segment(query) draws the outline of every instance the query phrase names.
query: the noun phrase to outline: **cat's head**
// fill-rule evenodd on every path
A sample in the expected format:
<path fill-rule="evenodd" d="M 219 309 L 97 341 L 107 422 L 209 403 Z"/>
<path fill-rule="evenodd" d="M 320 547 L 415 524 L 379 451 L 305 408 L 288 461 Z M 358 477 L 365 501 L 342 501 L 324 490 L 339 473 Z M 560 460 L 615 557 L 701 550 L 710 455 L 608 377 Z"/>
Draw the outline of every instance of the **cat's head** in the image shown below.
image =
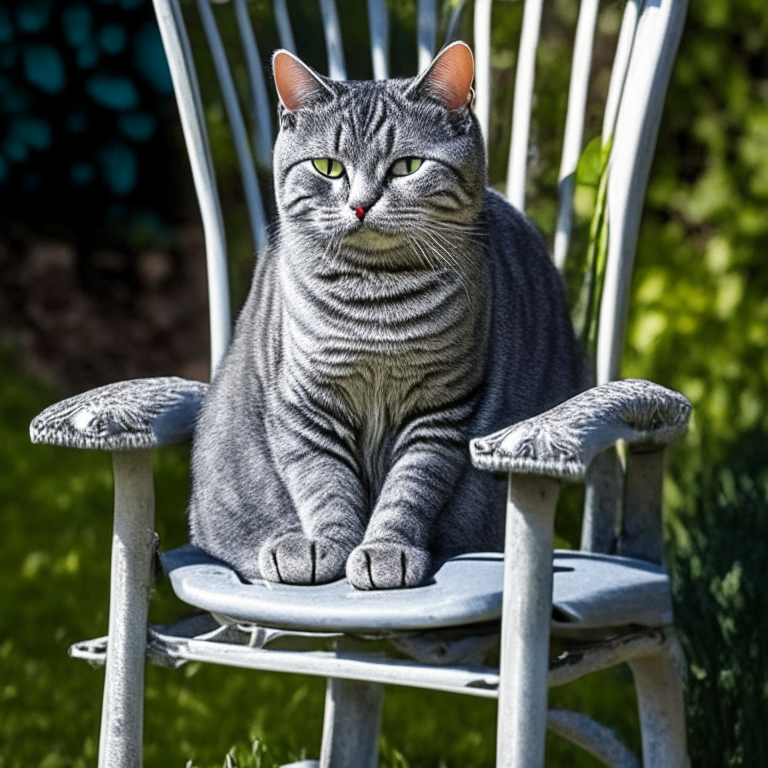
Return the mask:
<path fill-rule="evenodd" d="M 343 253 L 367 263 L 412 261 L 423 266 L 425 243 L 434 242 L 436 255 L 458 234 L 476 222 L 487 184 L 484 145 L 479 125 L 471 109 L 474 68 L 471 50 L 459 41 L 444 48 L 417 78 L 380 81 L 330 81 L 284 50 L 276 52 L 272 60 L 279 101 L 280 130 L 274 151 L 274 178 L 281 228 L 290 236 L 322 248 L 331 258 Z M 427 261 L 439 256 L 427 254 Z"/>

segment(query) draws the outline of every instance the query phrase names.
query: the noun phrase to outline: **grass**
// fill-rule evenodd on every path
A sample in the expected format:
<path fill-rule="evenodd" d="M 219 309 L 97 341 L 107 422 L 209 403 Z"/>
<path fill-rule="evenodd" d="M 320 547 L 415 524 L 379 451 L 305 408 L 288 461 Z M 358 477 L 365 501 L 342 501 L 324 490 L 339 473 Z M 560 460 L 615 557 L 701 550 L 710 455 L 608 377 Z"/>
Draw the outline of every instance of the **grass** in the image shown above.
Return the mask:
<path fill-rule="evenodd" d="M 0 768 L 82 768 L 96 764 L 103 672 L 66 656 L 70 643 L 106 634 L 111 524 L 111 463 L 108 454 L 31 445 L 28 436 L 29 419 L 57 398 L 51 390 L 18 374 L 8 357 L 2 357 L 0 381 L 0 762 Z M 321 730 L 324 680 L 190 664 L 176 671 L 150 666 L 146 669 L 145 766 L 220 767 L 230 752 L 239 768 L 269 768 L 306 756 L 318 756 Z M 387 690 L 381 747 L 383 768 L 485 768 L 494 764 L 496 709 L 495 702 L 428 691 L 394 688 Z M 638 747 L 638 728 L 629 674 L 621 668 L 552 691 L 551 704 L 585 711 L 616 729 L 633 747 Z M 159 535 L 165 548 L 183 543 L 186 534 L 185 505 L 188 477 L 188 455 L 186 449 L 166 449 L 155 454 Z M 593 768 L 599 764 L 553 736 L 548 743 L 548 767 Z M 186 612 L 162 582 L 151 605 L 151 620 L 163 622 Z"/>

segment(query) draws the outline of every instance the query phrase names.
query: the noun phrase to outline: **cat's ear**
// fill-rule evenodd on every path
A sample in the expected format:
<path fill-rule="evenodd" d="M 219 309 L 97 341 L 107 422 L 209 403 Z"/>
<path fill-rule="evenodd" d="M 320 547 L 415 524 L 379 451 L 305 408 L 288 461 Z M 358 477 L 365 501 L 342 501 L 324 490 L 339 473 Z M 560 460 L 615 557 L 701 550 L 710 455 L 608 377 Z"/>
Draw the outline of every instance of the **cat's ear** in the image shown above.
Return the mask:
<path fill-rule="evenodd" d="M 273 54 L 272 61 L 274 79 L 278 96 L 283 106 L 290 112 L 303 107 L 313 95 L 333 95 L 331 90 L 323 81 L 322 77 L 293 54 L 281 48 Z"/>
<path fill-rule="evenodd" d="M 426 92 L 444 102 L 448 110 L 457 110 L 469 104 L 472 100 L 474 93 L 471 87 L 474 75 L 473 57 L 469 47 L 465 42 L 457 41 L 443 48 L 417 80 L 408 90 L 406 95 L 412 96 Z"/>

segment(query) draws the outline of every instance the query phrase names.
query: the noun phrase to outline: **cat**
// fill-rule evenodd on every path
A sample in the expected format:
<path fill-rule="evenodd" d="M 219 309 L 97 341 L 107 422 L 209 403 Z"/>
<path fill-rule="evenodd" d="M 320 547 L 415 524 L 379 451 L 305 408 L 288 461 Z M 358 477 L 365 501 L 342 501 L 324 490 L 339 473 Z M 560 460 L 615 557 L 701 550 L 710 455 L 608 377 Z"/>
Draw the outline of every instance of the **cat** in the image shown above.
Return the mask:
<path fill-rule="evenodd" d="M 232 346 L 216 374 L 198 420 L 193 442 L 190 530 L 192 543 L 230 564 L 244 578 L 308 585 L 344 577 L 357 589 L 413 587 L 423 583 L 437 563 L 460 552 L 501 550 L 504 526 L 504 481 L 471 468 L 467 442 L 549 408 L 584 388 L 582 354 L 572 329 L 562 283 L 536 227 L 487 185 L 484 143 L 472 106 L 473 57 L 467 44 L 456 42 L 443 49 L 419 78 L 378 81 L 332 82 L 283 49 L 272 56 L 280 126 L 274 152 L 274 183 L 279 219 L 267 249 L 258 256 L 251 292 L 239 317 Z"/>

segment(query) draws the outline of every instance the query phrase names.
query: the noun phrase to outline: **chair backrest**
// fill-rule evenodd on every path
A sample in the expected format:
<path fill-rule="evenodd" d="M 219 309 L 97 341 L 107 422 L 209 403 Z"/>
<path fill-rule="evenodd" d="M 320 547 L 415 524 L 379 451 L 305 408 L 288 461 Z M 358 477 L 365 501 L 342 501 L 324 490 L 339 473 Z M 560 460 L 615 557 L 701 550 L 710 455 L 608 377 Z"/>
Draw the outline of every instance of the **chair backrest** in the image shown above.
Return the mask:
<path fill-rule="evenodd" d="M 602 141 L 609 158 L 604 178 L 606 214 L 609 218 L 603 282 L 594 294 L 599 304 L 599 327 L 596 341 L 595 372 L 598 385 L 619 378 L 633 264 L 645 191 L 669 76 L 683 26 L 687 0 L 626 0 L 604 111 Z M 211 335 L 211 370 L 215 369 L 229 344 L 231 323 L 224 226 L 194 62 L 179 0 L 153 0 L 169 63 L 204 226 L 208 269 Z M 195 0 L 217 75 L 239 163 L 255 248 L 265 245 L 267 221 L 259 190 L 256 167 L 269 167 L 273 135 L 270 104 L 261 59 L 246 0 L 231 0 L 248 77 L 247 103 L 250 114 L 246 120 L 210 0 Z M 554 244 L 554 262 L 563 271 L 571 235 L 576 169 L 581 151 L 599 0 L 581 0 L 574 45 L 558 186 L 559 202 Z M 516 71 L 506 193 L 511 203 L 524 211 L 536 58 L 540 35 L 543 0 L 525 0 Z M 475 110 L 487 141 L 491 106 L 491 0 L 474 0 Z M 466 0 L 453 0 L 444 40 L 437 40 L 438 16 L 435 0 L 417 0 L 417 45 L 419 71 L 429 64 L 439 45 L 455 40 Z M 366 0 L 373 74 L 377 80 L 389 74 L 389 16 L 384 0 Z M 319 0 L 330 78 L 345 79 L 347 70 L 335 0 Z M 601 507 L 613 508 L 620 484 L 606 479 L 617 473 L 608 465 L 589 490 L 584 530 L 594 528 Z M 274 19 L 281 46 L 297 53 L 287 0 L 273 0 Z"/>

